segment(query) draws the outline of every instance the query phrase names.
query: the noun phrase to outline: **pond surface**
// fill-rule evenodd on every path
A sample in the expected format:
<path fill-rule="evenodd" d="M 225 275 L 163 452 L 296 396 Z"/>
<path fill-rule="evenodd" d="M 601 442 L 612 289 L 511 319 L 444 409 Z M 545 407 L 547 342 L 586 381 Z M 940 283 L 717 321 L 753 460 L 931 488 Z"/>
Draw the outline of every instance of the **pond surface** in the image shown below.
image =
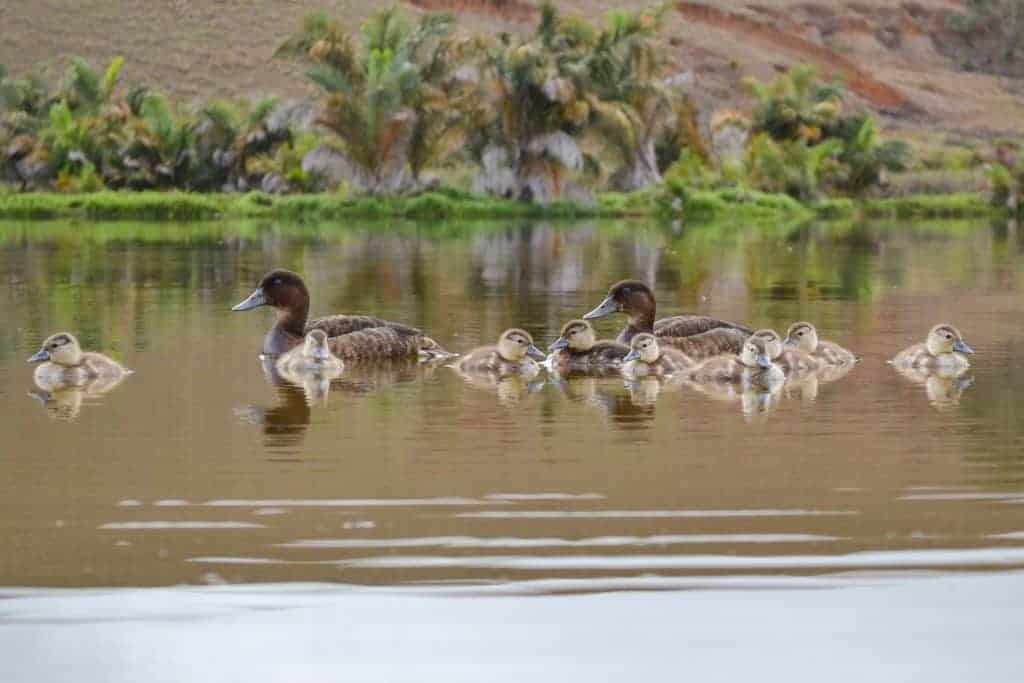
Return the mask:
<path fill-rule="evenodd" d="M 0 223 L 0 417 L 3 514 L 0 518 L 0 585 L 25 587 L 146 586 L 264 582 L 331 582 L 380 585 L 501 584 L 536 593 L 642 588 L 784 585 L 823 575 L 839 583 L 875 576 L 1024 568 L 1024 239 L 1011 224 L 925 222 L 910 225 L 685 227 L 636 223 L 441 225 L 122 224 Z M 695 311 L 780 330 L 802 318 L 864 359 L 839 381 L 790 387 L 778 396 L 709 397 L 686 387 L 651 384 L 630 388 L 617 378 L 484 386 L 468 383 L 449 367 L 390 367 L 348 372 L 311 406 L 302 388 L 269 384 L 257 355 L 271 312 L 229 312 L 273 266 L 302 272 L 312 290 L 312 313 L 361 312 L 418 325 L 456 352 L 493 341 L 505 327 L 522 326 L 546 347 L 564 322 L 593 308 L 615 280 L 632 276 L 655 284 L 660 316 Z M 76 333 L 86 348 L 110 353 L 136 372 L 105 395 L 39 396 L 26 361 L 46 335 L 65 330 Z M 884 361 L 946 320 L 958 325 L 976 352 L 970 372 L 955 382 L 913 383 Z M 607 318 L 596 324 L 603 337 L 615 335 L 623 319 Z"/>

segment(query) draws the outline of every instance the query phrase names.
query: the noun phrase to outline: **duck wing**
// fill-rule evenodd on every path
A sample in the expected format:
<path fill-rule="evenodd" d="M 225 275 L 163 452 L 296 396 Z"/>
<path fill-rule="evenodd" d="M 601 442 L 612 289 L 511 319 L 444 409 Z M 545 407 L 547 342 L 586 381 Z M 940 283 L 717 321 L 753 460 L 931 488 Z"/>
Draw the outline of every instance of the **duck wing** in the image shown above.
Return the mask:
<path fill-rule="evenodd" d="M 323 330 L 329 338 L 344 336 L 354 332 L 375 328 L 382 328 L 391 329 L 401 336 L 417 336 L 422 333 L 417 328 L 371 316 L 357 315 L 334 315 L 318 318 L 307 322 L 305 332 L 307 333 L 315 329 Z"/>
<path fill-rule="evenodd" d="M 694 315 L 678 315 L 656 321 L 654 325 L 654 333 L 658 338 L 681 337 L 689 337 L 717 329 L 727 329 L 738 330 L 749 336 L 753 331 L 740 325 L 708 316 Z"/>
<path fill-rule="evenodd" d="M 404 330 L 386 326 L 378 326 L 348 332 L 342 335 L 329 337 L 328 344 L 333 354 L 345 361 L 374 361 L 418 356 L 423 336 L 411 327 Z"/>
<path fill-rule="evenodd" d="M 683 337 L 659 337 L 659 344 L 677 349 L 694 361 L 699 361 L 721 355 L 735 355 L 739 353 L 744 343 L 749 337 L 749 333 L 733 328 L 719 327 L 694 335 Z"/>

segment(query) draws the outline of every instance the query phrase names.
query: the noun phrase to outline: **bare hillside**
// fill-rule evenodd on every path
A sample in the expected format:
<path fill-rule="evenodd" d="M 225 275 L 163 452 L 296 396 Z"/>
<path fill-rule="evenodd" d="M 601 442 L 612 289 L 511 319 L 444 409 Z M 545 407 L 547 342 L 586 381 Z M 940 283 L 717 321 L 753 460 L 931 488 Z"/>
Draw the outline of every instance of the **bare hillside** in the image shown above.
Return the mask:
<path fill-rule="evenodd" d="M 792 64 L 806 62 L 847 82 L 855 106 L 867 106 L 883 115 L 888 126 L 921 136 L 944 132 L 983 137 L 1024 133 L 1024 80 L 964 71 L 964 49 L 947 27 L 946 15 L 963 3 L 934 0 L 891 2 L 880 0 L 761 1 L 719 0 L 700 2 L 677 2 L 666 15 L 665 46 L 678 68 L 693 70 L 703 110 L 746 106 L 741 83 L 743 76 L 766 78 Z M 99 63 L 121 53 L 127 58 L 126 78 L 131 81 L 142 80 L 187 97 L 216 95 L 299 94 L 307 90 L 297 69 L 271 58 L 275 47 L 307 11 L 321 8 L 351 20 L 353 29 L 379 4 L 368 0 L 296 0 L 256 3 L 233 0 L 82 0 L 71 4 L 65 0 L 3 1 L 0 5 L 0 62 L 17 71 L 42 62 L 58 72 L 69 55 L 78 54 Z M 536 5 L 528 0 L 411 0 L 404 5 L 412 11 L 443 8 L 458 13 L 467 29 L 494 31 L 526 30 L 536 18 Z M 635 0 L 573 0 L 557 3 L 564 12 L 596 19 L 608 9 L 649 5 Z"/>

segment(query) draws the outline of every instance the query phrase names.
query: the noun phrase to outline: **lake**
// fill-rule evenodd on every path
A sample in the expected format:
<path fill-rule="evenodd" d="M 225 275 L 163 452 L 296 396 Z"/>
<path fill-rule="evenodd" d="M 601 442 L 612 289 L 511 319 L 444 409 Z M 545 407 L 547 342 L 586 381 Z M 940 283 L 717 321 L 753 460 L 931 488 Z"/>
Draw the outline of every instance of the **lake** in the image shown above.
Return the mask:
<path fill-rule="evenodd" d="M 178 604 L 184 615 L 214 619 L 194 596 L 239 596 L 240 584 L 260 584 L 228 612 L 269 609 L 305 585 L 372 596 L 443 593 L 469 612 L 530 597 L 537 610 L 555 609 L 568 594 L 615 614 L 650 613 L 651 594 L 716 604 L 678 591 L 723 595 L 721 606 L 737 605 L 736 591 L 762 596 L 771 588 L 829 605 L 807 589 L 893 590 L 908 600 L 930 581 L 966 581 L 982 599 L 993 594 L 985 576 L 1020 595 L 1024 582 L 1024 516 L 1024 238 L 1013 223 L 935 222 L 912 223 L 690 226 L 639 222 L 441 224 L 136 224 L 0 223 L 0 429 L 5 436 L 0 477 L 5 482 L 0 536 L 0 649 L 8 660 L 39 634 L 36 613 L 50 636 L 81 642 L 96 613 L 116 622 L 141 618 L 113 597 L 137 587 L 161 587 L 143 614 L 161 624 L 162 608 Z M 712 396 L 675 383 L 628 385 L 618 378 L 473 383 L 446 366 L 406 365 L 352 369 L 312 400 L 301 387 L 269 383 L 257 354 L 272 313 L 229 311 L 274 266 L 300 271 L 312 293 L 312 314 L 365 313 L 417 325 L 454 352 L 491 342 L 507 327 L 523 327 L 545 348 L 565 322 L 595 307 L 615 280 L 637 277 L 654 285 L 661 316 L 693 311 L 779 330 L 805 318 L 863 360 L 840 380 L 793 384 L 776 395 Z M 46 395 L 35 389 L 27 359 L 48 334 L 67 330 L 136 371 L 108 393 Z M 956 324 L 976 352 L 967 375 L 917 384 L 884 363 L 941 321 Z M 614 337 L 624 318 L 596 321 L 601 337 Z M 199 585 L 183 603 L 168 586 Z M 684 609 L 665 628 L 689 629 Z M 99 606 L 90 604 L 96 588 L 111 589 Z M 582 637 L 579 656 L 602 643 Z M 1007 624 L 999 617 L 983 623 L 996 633 Z M 57 637 L 53 623 L 76 629 Z"/>

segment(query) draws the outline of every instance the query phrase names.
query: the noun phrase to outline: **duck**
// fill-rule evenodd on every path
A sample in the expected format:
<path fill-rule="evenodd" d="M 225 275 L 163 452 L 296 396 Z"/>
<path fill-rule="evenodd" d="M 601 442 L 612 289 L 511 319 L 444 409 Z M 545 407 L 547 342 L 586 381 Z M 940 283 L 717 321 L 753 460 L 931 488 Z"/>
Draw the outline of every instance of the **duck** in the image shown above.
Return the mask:
<path fill-rule="evenodd" d="M 848 350 L 832 342 L 819 340 L 815 326 L 809 322 L 801 321 L 793 324 L 789 327 L 784 343 L 788 347 L 794 348 L 807 354 L 818 361 L 820 369 L 826 366 L 852 366 L 858 362 L 858 357 Z"/>
<path fill-rule="evenodd" d="M 43 342 L 39 351 L 28 359 L 28 363 L 43 363 L 35 369 L 34 380 L 39 388 L 48 391 L 71 386 L 82 386 L 91 381 L 99 379 L 113 380 L 122 378 L 132 372 L 112 359 L 100 353 L 83 351 L 76 337 L 68 332 L 61 332 L 52 335 Z"/>
<path fill-rule="evenodd" d="M 483 346 L 472 350 L 463 356 L 455 366 L 460 372 L 468 374 L 485 374 L 499 377 L 522 376 L 528 379 L 539 374 L 540 365 L 536 362 L 546 360 L 545 354 L 535 346 L 532 336 L 527 332 L 518 328 L 512 328 L 504 331 L 500 336 L 496 345 Z"/>
<path fill-rule="evenodd" d="M 655 335 L 648 333 L 641 333 L 634 336 L 630 343 L 630 352 L 623 360 L 622 374 L 629 379 L 645 377 L 662 377 L 673 374 L 694 366 L 694 361 L 685 354 L 672 347 L 662 347 Z"/>
<path fill-rule="evenodd" d="M 705 361 L 688 372 L 687 379 L 699 383 L 738 383 L 745 389 L 749 387 L 759 387 L 771 390 L 782 386 L 785 380 L 784 372 L 771 360 L 767 342 L 764 338 L 751 335 L 746 341 L 738 354 L 718 356 Z"/>
<path fill-rule="evenodd" d="M 583 316 L 584 320 L 594 320 L 616 313 L 624 313 L 629 317 L 626 325 L 615 340 L 623 344 L 629 344 L 634 336 L 641 333 L 654 334 L 663 345 L 673 346 L 695 360 L 699 360 L 724 353 L 737 353 L 752 331 L 744 326 L 707 316 L 693 315 L 680 315 L 656 320 L 656 304 L 653 292 L 649 286 L 637 280 L 624 280 L 612 285 L 604 300 L 595 308 Z"/>
<path fill-rule="evenodd" d="M 809 354 L 794 347 L 787 347 L 778 333 L 772 329 L 767 328 L 756 330 L 752 335 L 766 340 L 766 348 L 769 357 L 784 373 L 787 377 L 795 375 L 802 376 L 817 370 L 821 364 Z"/>
<path fill-rule="evenodd" d="M 955 374 L 966 370 L 970 365 L 966 355 L 974 353 L 973 349 L 966 343 L 958 329 L 947 322 L 933 326 L 924 342 L 913 345 L 903 350 L 889 362 L 898 369 L 911 369 L 925 371 L 936 371 Z"/>
<path fill-rule="evenodd" d="M 263 276 L 255 290 L 244 300 L 232 307 L 232 311 L 247 311 L 265 305 L 275 309 L 277 316 L 274 324 L 263 339 L 262 354 L 277 357 L 302 344 L 308 332 L 318 328 L 327 335 L 329 349 L 338 358 L 347 361 L 369 361 L 417 356 L 423 360 L 453 357 L 441 345 L 417 328 L 371 316 L 359 315 L 332 315 L 309 320 L 310 295 L 301 275 L 284 269 L 276 269 Z"/>
<path fill-rule="evenodd" d="M 331 352 L 326 332 L 320 329 L 314 329 L 307 334 L 303 344 L 290 350 L 277 358 L 275 367 L 283 374 L 317 373 L 321 374 L 340 375 L 344 368 L 344 363 Z"/>
<path fill-rule="evenodd" d="M 571 320 L 562 327 L 559 337 L 548 348 L 549 354 L 548 359 L 553 370 L 563 373 L 572 372 L 585 373 L 619 369 L 630 350 L 629 346 L 615 341 L 597 340 L 595 330 L 589 322 L 582 320 Z"/>

